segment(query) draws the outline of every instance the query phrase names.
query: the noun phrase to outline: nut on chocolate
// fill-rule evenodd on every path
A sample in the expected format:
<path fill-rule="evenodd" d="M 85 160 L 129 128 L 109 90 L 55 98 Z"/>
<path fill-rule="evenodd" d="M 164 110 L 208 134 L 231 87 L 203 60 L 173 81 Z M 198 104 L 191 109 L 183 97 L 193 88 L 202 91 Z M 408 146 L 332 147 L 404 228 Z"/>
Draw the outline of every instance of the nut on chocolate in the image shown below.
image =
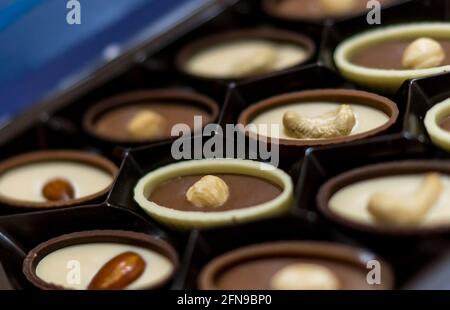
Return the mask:
<path fill-rule="evenodd" d="M 70 182 L 66 180 L 61 178 L 57 178 L 47 182 L 42 189 L 42 195 L 49 201 L 67 201 L 75 198 L 75 194 L 74 189 Z"/>

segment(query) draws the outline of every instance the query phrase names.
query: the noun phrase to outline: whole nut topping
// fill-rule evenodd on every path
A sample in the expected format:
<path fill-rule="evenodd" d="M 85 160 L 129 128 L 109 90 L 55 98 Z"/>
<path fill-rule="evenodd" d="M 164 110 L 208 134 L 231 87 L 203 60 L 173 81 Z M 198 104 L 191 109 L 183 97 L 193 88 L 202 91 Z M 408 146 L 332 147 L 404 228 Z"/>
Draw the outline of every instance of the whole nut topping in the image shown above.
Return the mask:
<path fill-rule="evenodd" d="M 272 277 L 271 284 L 272 289 L 279 290 L 336 290 L 340 288 L 340 283 L 336 276 L 332 271 L 325 267 L 320 265 L 305 263 L 295 263 L 297 264 L 292 264 L 285 267 L 279 271 Z"/>
<path fill-rule="evenodd" d="M 404 68 L 411 69 L 420 69 L 436 67 L 441 65 L 445 59 L 446 55 L 444 50 L 439 42 L 430 38 L 419 38 L 411 43 L 405 50 L 403 54 L 402 60 L 402 64 Z"/>
<path fill-rule="evenodd" d="M 392 195 L 385 193 L 376 193 L 371 196 L 369 201 L 368 208 L 369 212 L 379 221 L 387 224 L 400 225 L 414 225 L 420 223 L 424 218 L 427 213 L 433 206 L 439 198 L 443 187 L 440 175 L 436 173 L 433 173 L 426 175 L 418 190 L 414 193 L 399 195 Z"/>
<path fill-rule="evenodd" d="M 153 111 L 149 110 L 143 110 L 136 114 L 131 120 L 128 124 L 127 129 L 129 136 L 135 139 L 152 139 L 157 137 L 161 135 L 166 125 L 167 121 L 163 116 Z"/>
<path fill-rule="evenodd" d="M 66 180 L 61 178 L 56 178 L 58 179 L 53 179 L 49 181 L 43 186 L 42 191 L 42 196 L 49 201 L 67 201 L 75 198 L 75 193 L 74 189 L 70 182 Z"/>
<path fill-rule="evenodd" d="M 328 113 L 316 118 L 307 118 L 301 116 L 295 112 L 291 111 L 286 112 L 283 117 L 283 123 L 287 134 L 295 138 L 304 139 L 323 139 L 347 136 L 351 133 L 356 123 L 356 117 L 350 105 L 341 105 L 336 111 Z"/>
<path fill-rule="evenodd" d="M 325 11 L 329 14 L 339 14 L 346 13 L 350 11 L 355 8 L 358 3 L 359 0 L 319 0 L 321 5 Z"/>
<path fill-rule="evenodd" d="M 214 208 L 219 207 L 224 205 L 228 199 L 230 195 L 228 185 L 220 178 L 212 175 L 208 175 L 203 177 L 189 188 L 186 194 L 187 200 L 195 206 L 199 208 Z"/>
<path fill-rule="evenodd" d="M 278 56 L 276 48 L 271 46 L 265 46 L 260 48 L 250 57 L 246 58 L 237 62 L 232 66 L 231 70 L 231 74 L 236 77 L 245 76 L 270 72 L 273 68 L 277 60 Z"/>
<path fill-rule="evenodd" d="M 113 258 L 109 261 L 99 270 L 90 283 L 88 287 L 89 290 L 117 290 L 124 289 L 139 278 L 145 270 L 146 266 L 146 262 L 139 254 L 132 252 L 125 252 Z"/>

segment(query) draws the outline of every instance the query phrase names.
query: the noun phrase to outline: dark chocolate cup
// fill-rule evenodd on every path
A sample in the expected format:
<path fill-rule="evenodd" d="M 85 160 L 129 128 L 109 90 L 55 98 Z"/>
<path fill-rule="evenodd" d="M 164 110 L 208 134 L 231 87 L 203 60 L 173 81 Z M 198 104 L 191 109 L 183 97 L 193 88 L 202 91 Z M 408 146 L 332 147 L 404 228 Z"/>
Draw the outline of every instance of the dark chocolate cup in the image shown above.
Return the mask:
<path fill-rule="evenodd" d="M 394 286 L 394 277 L 391 267 L 381 259 L 366 251 L 350 247 L 337 244 L 323 242 L 301 241 L 286 241 L 282 242 L 276 242 L 253 245 L 238 249 L 227 253 L 212 260 L 201 272 L 198 279 L 198 285 L 201 290 L 215 290 L 220 289 L 216 282 L 217 277 L 226 270 L 243 262 L 264 257 L 275 257 L 279 255 L 283 255 L 291 257 L 326 258 L 331 260 L 343 262 L 353 266 L 361 270 L 361 275 L 365 278 L 368 271 L 367 266 L 368 261 L 373 260 L 377 260 L 382 267 L 382 283 L 378 289 L 392 289 Z M 354 287 L 352 289 L 359 289 Z"/>
<path fill-rule="evenodd" d="M 316 52 L 316 44 L 308 37 L 301 34 L 289 31 L 277 29 L 248 29 L 246 30 L 237 30 L 209 36 L 191 43 L 182 48 L 176 57 L 175 64 L 178 71 L 187 77 L 198 82 L 206 82 L 225 85 L 232 82 L 265 76 L 269 76 L 275 72 L 282 72 L 306 63 L 312 60 Z M 192 56 L 203 49 L 219 44 L 247 39 L 261 39 L 276 42 L 290 43 L 304 47 L 306 51 L 306 58 L 301 62 L 295 65 L 285 69 L 267 73 L 253 75 L 237 78 L 232 78 L 208 77 L 194 74 L 186 70 L 186 65 Z"/>
<path fill-rule="evenodd" d="M 296 102 L 325 101 L 352 103 L 364 105 L 373 107 L 382 111 L 389 116 L 389 120 L 384 125 L 362 133 L 343 137 L 329 139 L 307 140 L 272 139 L 269 137 L 263 137 L 265 141 L 270 144 L 275 143 L 279 145 L 281 154 L 298 154 L 298 151 L 303 151 L 310 147 L 339 144 L 361 140 L 384 133 L 397 122 L 399 111 L 396 104 L 388 98 L 371 93 L 362 91 L 339 89 L 322 89 L 320 90 L 313 90 L 289 93 L 272 97 L 250 106 L 240 114 L 238 123 L 246 126 L 251 123 L 252 119 L 260 113 L 271 108 L 285 105 Z M 262 136 L 253 132 L 245 131 L 245 134 L 251 139 L 260 140 Z"/>
<path fill-rule="evenodd" d="M 44 209 L 57 208 L 81 205 L 90 203 L 100 199 L 108 194 L 118 173 L 118 169 L 116 165 L 107 159 L 99 155 L 93 154 L 87 152 L 67 150 L 57 150 L 55 151 L 42 151 L 29 153 L 17 156 L 0 163 L 0 175 L 9 170 L 26 164 L 58 160 L 78 162 L 84 163 L 103 170 L 109 173 L 112 177 L 111 184 L 106 188 L 96 193 L 75 199 L 64 201 L 33 202 L 24 200 L 20 200 L 0 195 L 0 204 L 4 204 L 11 207 L 27 209 Z"/>
<path fill-rule="evenodd" d="M 407 160 L 405 161 L 397 161 L 366 166 L 352 170 L 334 177 L 321 186 L 317 195 L 316 200 L 319 211 L 329 220 L 345 227 L 368 234 L 399 237 L 429 236 L 446 234 L 450 232 L 450 224 L 433 227 L 395 227 L 383 225 L 359 223 L 348 219 L 333 212 L 329 207 L 329 201 L 334 194 L 341 189 L 349 185 L 366 180 L 384 176 L 405 175 L 423 173 L 436 172 L 448 175 L 450 174 L 450 161 L 442 160 Z"/>
<path fill-rule="evenodd" d="M 142 233 L 116 230 L 95 230 L 91 231 L 77 232 L 60 236 L 49 240 L 39 245 L 30 251 L 23 263 L 23 272 L 28 280 L 36 287 L 45 290 L 63 290 L 67 289 L 61 286 L 45 282 L 36 275 L 36 268 L 40 260 L 49 254 L 59 249 L 69 246 L 80 244 L 102 242 L 108 242 L 128 244 L 146 248 L 155 251 L 169 259 L 174 266 L 174 272 L 154 285 L 145 289 L 156 289 L 165 285 L 174 275 L 179 265 L 178 255 L 172 246 L 166 242 Z"/>
<path fill-rule="evenodd" d="M 169 137 L 150 140 L 146 139 L 142 140 L 130 140 L 116 139 L 98 132 L 95 128 L 95 124 L 99 117 L 111 110 L 130 104 L 146 104 L 167 102 L 184 103 L 202 108 L 210 114 L 210 121 L 214 122 L 217 118 L 219 114 L 219 107 L 217 103 L 210 98 L 194 92 L 177 89 L 161 89 L 157 90 L 137 91 L 121 94 L 107 99 L 96 104 L 86 112 L 83 121 L 83 127 L 86 132 L 96 139 L 109 143 L 130 146 L 136 146 L 156 143 L 164 141 L 168 141 L 176 139 L 178 137 Z"/>

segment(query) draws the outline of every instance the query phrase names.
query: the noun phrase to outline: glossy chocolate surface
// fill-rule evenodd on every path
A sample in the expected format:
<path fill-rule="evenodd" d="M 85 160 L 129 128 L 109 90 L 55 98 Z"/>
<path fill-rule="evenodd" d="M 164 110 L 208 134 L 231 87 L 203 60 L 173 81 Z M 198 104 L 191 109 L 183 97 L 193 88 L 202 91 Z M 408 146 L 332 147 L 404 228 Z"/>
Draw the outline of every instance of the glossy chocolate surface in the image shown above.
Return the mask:
<path fill-rule="evenodd" d="M 191 204 L 186 198 L 186 193 L 191 186 L 200 179 L 203 175 L 184 176 L 169 180 L 161 184 L 152 192 L 148 198 L 151 201 L 161 206 L 183 211 L 197 211 L 218 212 L 237 209 L 241 209 L 258 205 L 272 200 L 281 194 L 282 190 L 281 188 L 263 179 L 257 177 L 245 175 L 223 174 L 214 175 L 219 177 L 228 185 L 230 193 L 229 199 L 223 206 L 215 208 L 198 208 Z"/>
<path fill-rule="evenodd" d="M 352 63 L 361 66 L 371 68 L 381 69 L 406 70 L 402 65 L 402 57 L 405 50 L 412 41 L 413 40 L 403 40 L 401 41 L 395 41 L 383 42 L 366 48 L 356 53 L 351 58 Z M 439 40 L 440 43 L 446 54 L 446 57 L 441 66 L 450 65 L 450 40 Z"/>

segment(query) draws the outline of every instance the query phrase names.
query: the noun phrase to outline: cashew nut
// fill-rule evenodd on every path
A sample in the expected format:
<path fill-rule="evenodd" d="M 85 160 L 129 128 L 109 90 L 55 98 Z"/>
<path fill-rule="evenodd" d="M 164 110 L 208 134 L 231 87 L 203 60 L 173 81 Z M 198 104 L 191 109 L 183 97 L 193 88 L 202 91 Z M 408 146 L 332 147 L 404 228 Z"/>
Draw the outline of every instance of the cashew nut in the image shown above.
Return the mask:
<path fill-rule="evenodd" d="M 418 190 L 414 193 L 403 195 L 392 195 L 380 192 L 373 194 L 370 198 L 368 206 L 368 210 L 377 220 L 388 224 L 401 225 L 413 225 L 419 223 L 438 200 L 443 187 L 439 174 L 435 173 L 426 175 Z"/>
<path fill-rule="evenodd" d="M 305 263 L 296 263 L 285 267 L 276 273 L 272 278 L 271 283 L 271 287 L 276 290 L 337 290 L 340 286 L 339 281 L 334 273 L 326 267 L 320 265 Z"/>
<path fill-rule="evenodd" d="M 153 111 L 149 110 L 145 110 L 136 114 L 131 120 L 128 124 L 127 129 L 128 134 L 133 138 L 138 139 L 151 139 L 161 135 L 163 129 L 167 122 L 165 118 L 159 114 Z"/>
<path fill-rule="evenodd" d="M 267 46 L 261 46 L 249 57 L 238 61 L 232 66 L 231 70 L 232 76 L 246 76 L 268 72 L 272 70 L 277 61 L 278 55 L 277 51 L 275 47 Z"/>
<path fill-rule="evenodd" d="M 356 117 L 350 105 L 341 105 L 336 111 L 328 113 L 316 118 L 309 118 L 303 117 L 295 112 L 291 111 L 286 112 L 283 117 L 283 124 L 286 130 L 287 134 L 293 137 L 301 139 L 322 139 L 346 136 L 351 133 L 356 123 Z"/>
<path fill-rule="evenodd" d="M 222 206 L 225 204 L 229 197 L 229 189 L 227 185 L 221 178 L 212 175 L 208 175 L 203 177 L 189 188 L 186 194 L 186 199 L 190 202 L 195 206 L 199 208 L 214 208 Z"/>
<path fill-rule="evenodd" d="M 402 60 L 402 64 L 404 68 L 413 69 L 420 69 L 436 67 L 441 65 L 445 59 L 446 55 L 444 50 L 439 42 L 430 38 L 419 38 L 411 43 L 405 50 L 403 54 Z"/>
<path fill-rule="evenodd" d="M 350 11 L 356 7 L 358 0 L 319 0 L 322 7 L 330 14 L 339 14 L 346 13 Z"/>

